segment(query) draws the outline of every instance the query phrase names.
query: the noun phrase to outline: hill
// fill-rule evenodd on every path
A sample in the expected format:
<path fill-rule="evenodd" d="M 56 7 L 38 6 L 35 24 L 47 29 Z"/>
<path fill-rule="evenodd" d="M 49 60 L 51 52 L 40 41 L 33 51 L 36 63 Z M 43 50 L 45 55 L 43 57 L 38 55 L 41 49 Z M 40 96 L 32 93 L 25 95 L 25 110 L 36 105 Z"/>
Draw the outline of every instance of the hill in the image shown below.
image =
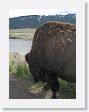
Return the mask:
<path fill-rule="evenodd" d="M 11 29 L 26 28 L 36 28 L 40 26 L 46 22 L 49 21 L 55 21 L 66 22 L 74 24 L 76 24 L 76 14 L 69 14 L 65 15 L 51 15 L 47 16 L 43 15 L 34 15 L 22 16 L 11 18 L 9 18 L 9 28 Z"/>

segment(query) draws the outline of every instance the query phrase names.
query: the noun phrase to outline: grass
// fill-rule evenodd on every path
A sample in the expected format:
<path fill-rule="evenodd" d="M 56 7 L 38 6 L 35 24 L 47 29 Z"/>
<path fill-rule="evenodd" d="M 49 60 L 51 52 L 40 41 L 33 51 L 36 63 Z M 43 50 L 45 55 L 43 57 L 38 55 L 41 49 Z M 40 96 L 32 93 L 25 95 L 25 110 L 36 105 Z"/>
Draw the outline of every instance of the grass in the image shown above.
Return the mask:
<path fill-rule="evenodd" d="M 67 81 L 60 79 L 59 78 L 60 85 L 60 89 L 59 94 L 60 92 L 60 97 L 63 99 L 76 99 L 76 84 L 67 82 Z"/>
<path fill-rule="evenodd" d="M 10 53 L 9 67 L 9 71 L 10 75 L 14 75 L 18 78 L 25 79 L 29 79 L 31 77 L 31 73 L 29 71 L 28 66 L 25 60 L 24 61 L 24 56 L 23 56 L 20 54 L 14 53 Z"/>
<path fill-rule="evenodd" d="M 59 98 L 61 98 L 61 99 L 76 99 L 76 85 L 75 84 L 69 84 L 70 83 L 61 79 L 59 81 L 60 82 Z M 40 81 L 37 83 L 33 85 L 29 89 L 31 93 L 36 94 L 40 93 L 43 89 L 45 85 L 46 84 Z M 49 98 L 50 95 L 48 97 Z M 49 90 L 46 90 L 49 91 Z M 50 93 L 50 94 L 52 94 Z M 45 91 L 46 92 L 46 91 Z M 51 92 L 51 91 L 50 91 Z M 46 98 L 47 98 L 47 97 Z"/>
<path fill-rule="evenodd" d="M 29 88 L 31 92 L 32 93 L 36 94 L 42 91 L 42 90 L 45 85 L 46 84 L 41 81 L 39 81 L 39 82 L 33 85 Z"/>
<path fill-rule="evenodd" d="M 9 38 L 12 39 L 28 39 L 32 40 L 35 32 L 37 30 L 34 28 L 24 28 L 20 29 L 10 29 L 9 32 Z"/>

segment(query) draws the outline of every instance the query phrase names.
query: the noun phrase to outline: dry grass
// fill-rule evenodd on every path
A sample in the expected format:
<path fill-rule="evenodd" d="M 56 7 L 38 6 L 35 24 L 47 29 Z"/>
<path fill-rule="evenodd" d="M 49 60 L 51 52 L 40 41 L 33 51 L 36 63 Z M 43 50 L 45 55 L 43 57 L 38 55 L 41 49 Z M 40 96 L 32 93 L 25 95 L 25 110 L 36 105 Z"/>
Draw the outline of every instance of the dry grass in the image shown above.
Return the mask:
<path fill-rule="evenodd" d="M 9 71 L 10 75 L 14 75 L 19 78 L 24 78 L 22 79 L 26 78 L 30 78 L 31 76 L 31 72 L 30 74 L 29 69 L 24 57 L 25 56 L 20 55 L 22 54 L 16 53 L 10 53 L 9 58 Z"/>
<path fill-rule="evenodd" d="M 34 34 L 36 30 L 37 29 L 29 28 L 25 28 L 21 29 L 10 29 L 9 32 L 9 38 L 14 39 L 28 39 L 32 40 L 34 36 Z"/>

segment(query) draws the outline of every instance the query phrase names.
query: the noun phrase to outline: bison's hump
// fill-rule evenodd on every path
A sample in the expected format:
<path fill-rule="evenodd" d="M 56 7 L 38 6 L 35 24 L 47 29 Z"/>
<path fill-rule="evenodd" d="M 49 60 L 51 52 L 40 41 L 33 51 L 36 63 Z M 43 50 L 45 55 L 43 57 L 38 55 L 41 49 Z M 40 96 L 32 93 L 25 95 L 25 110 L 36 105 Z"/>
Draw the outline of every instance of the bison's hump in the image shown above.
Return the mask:
<path fill-rule="evenodd" d="M 75 25 L 68 23 L 61 22 L 55 21 L 48 21 L 50 22 L 46 22 L 43 26 L 45 27 L 49 27 L 50 30 L 51 28 L 55 30 L 57 29 L 65 31 L 66 30 L 75 31 L 76 29 Z"/>
<path fill-rule="evenodd" d="M 50 41 L 53 39 L 55 44 L 55 50 L 60 51 L 64 51 L 62 50 L 69 46 L 72 42 L 73 38 L 76 38 L 76 26 L 72 24 L 68 23 L 51 21 L 52 22 L 47 22 L 42 26 L 38 28 L 34 36 L 34 40 L 33 44 L 36 42 L 38 45 L 38 40 L 41 45 L 41 48 L 46 41 L 47 43 L 47 40 Z M 36 46 L 37 48 L 37 45 Z"/>
<path fill-rule="evenodd" d="M 55 21 L 57 22 L 53 21 L 51 21 L 49 22 L 44 23 L 44 25 L 38 28 L 35 34 L 36 36 L 34 37 L 38 37 L 38 35 L 41 36 L 41 35 L 46 37 L 47 38 L 49 34 L 50 36 L 54 35 L 55 37 L 59 35 L 65 35 L 63 36 L 70 34 L 71 37 L 76 37 L 71 35 L 75 35 L 76 33 L 76 26 L 72 24 L 68 23 L 60 22 Z M 46 34 L 47 34 L 47 35 L 46 36 Z"/>

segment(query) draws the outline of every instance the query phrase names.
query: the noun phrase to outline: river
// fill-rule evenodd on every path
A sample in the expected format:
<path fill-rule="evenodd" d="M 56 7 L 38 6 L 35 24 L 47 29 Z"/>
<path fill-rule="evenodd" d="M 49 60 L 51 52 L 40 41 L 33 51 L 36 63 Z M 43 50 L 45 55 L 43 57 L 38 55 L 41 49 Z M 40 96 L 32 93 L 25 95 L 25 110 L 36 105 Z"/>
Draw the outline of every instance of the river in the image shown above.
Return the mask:
<path fill-rule="evenodd" d="M 9 52 L 14 52 L 12 53 L 17 52 L 23 54 L 24 52 L 24 54 L 30 51 L 31 50 L 32 42 L 31 40 L 17 39 L 9 39 Z"/>

